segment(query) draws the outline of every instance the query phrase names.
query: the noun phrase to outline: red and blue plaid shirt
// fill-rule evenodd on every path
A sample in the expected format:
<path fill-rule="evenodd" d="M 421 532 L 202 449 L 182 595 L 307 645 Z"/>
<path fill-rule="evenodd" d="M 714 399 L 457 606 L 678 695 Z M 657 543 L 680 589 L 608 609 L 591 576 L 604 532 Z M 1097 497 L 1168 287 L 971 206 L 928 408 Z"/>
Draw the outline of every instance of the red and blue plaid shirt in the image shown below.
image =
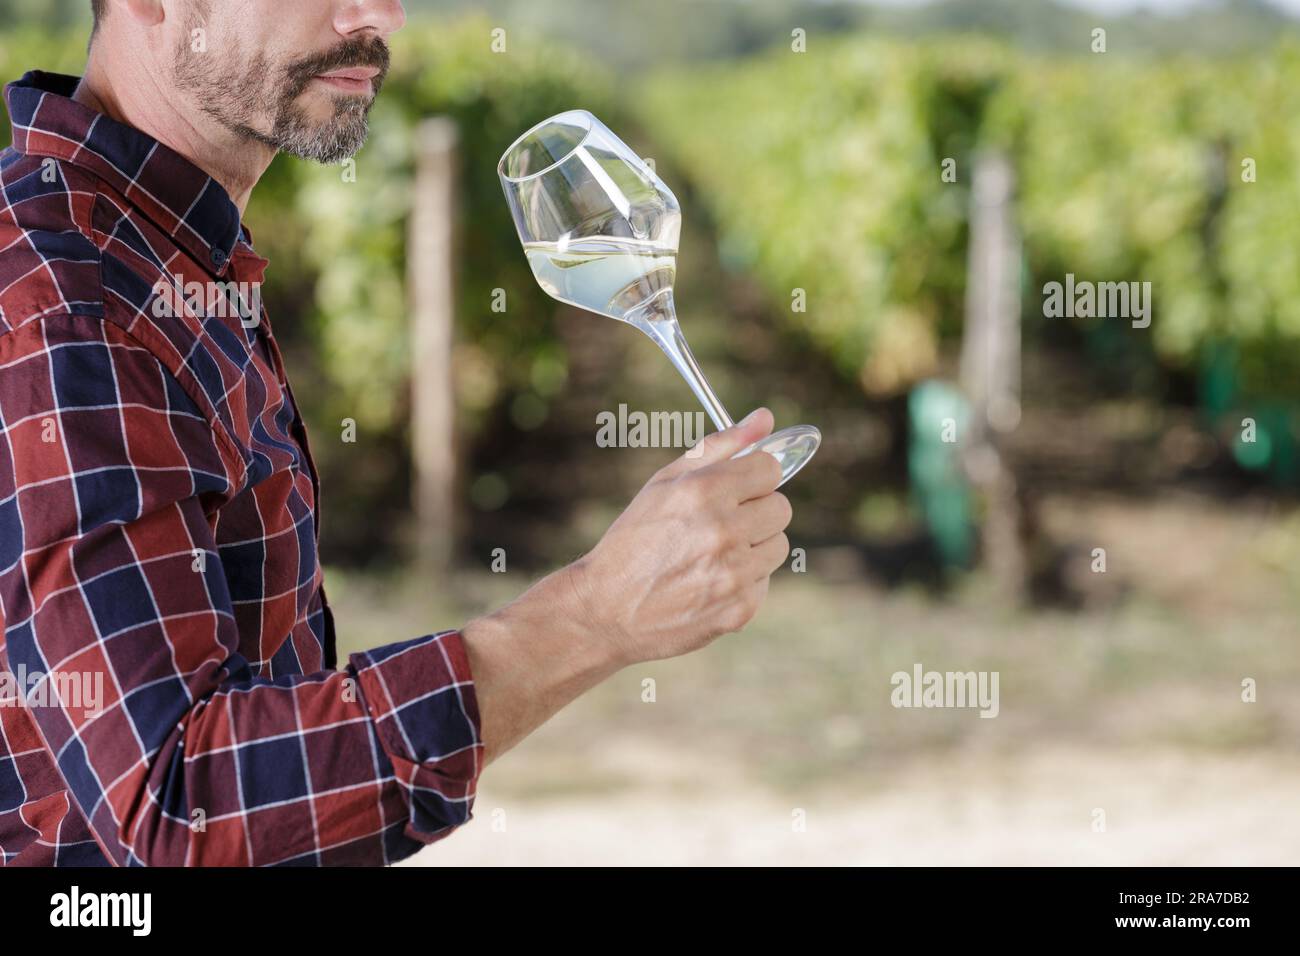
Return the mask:
<path fill-rule="evenodd" d="M 0 858 L 5 864 L 150 865 L 388 864 L 468 820 L 482 759 L 477 702 L 460 633 L 445 631 L 351 656 L 348 668 L 336 670 L 334 631 L 317 556 L 317 479 L 300 418 L 265 313 L 238 292 L 259 288 L 265 267 L 226 192 L 198 168 L 157 141 L 71 100 L 77 79 L 34 71 L 6 88 L 13 144 L 0 155 L 0 745 Z"/>

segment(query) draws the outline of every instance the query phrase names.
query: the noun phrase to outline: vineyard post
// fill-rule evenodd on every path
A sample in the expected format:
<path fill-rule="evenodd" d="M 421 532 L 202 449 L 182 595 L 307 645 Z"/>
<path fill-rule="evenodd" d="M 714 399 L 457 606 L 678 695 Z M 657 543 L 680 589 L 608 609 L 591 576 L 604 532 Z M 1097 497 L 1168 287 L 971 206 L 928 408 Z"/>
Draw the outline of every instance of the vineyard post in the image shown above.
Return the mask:
<path fill-rule="evenodd" d="M 456 542 L 455 507 L 458 472 L 452 358 L 454 320 L 455 208 L 458 131 L 453 119 L 433 116 L 418 123 L 415 136 L 415 171 L 409 231 L 407 263 L 411 318 L 411 349 L 413 504 L 416 517 L 417 557 L 427 569 L 447 568 Z"/>
<path fill-rule="evenodd" d="M 987 506 L 983 532 L 983 556 L 986 567 L 1001 590 L 1013 600 L 1023 598 L 1029 570 L 1022 511 L 1016 477 L 1001 447 L 1001 439 L 1015 429 L 1020 420 L 1021 340 L 1021 242 L 1014 211 L 1015 172 L 1006 156 L 995 151 L 976 154 L 972 169 L 967 285 L 960 371 L 962 388 L 972 405 L 970 432 L 964 445 L 963 464 L 970 480 L 983 494 Z"/>

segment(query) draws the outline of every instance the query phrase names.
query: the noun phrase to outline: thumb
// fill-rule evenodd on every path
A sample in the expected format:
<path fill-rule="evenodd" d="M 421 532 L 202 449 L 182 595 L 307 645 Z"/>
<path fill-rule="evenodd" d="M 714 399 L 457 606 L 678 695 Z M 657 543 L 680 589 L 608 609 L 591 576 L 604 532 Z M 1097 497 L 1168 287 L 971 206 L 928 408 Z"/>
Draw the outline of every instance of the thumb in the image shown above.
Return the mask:
<path fill-rule="evenodd" d="M 761 407 L 751 412 L 746 418 L 727 429 L 709 435 L 687 451 L 676 463 L 680 471 L 693 471 L 718 461 L 725 460 L 770 434 L 774 425 L 774 417 L 768 408 Z"/>

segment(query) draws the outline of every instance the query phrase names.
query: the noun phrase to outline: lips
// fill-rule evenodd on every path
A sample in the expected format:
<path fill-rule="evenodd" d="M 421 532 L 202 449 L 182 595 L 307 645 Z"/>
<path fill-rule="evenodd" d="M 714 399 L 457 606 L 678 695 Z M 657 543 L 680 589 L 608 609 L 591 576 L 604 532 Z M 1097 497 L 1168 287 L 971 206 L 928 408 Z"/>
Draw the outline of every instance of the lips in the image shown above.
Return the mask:
<path fill-rule="evenodd" d="M 331 71 L 327 73 L 319 74 L 322 78 L 339 78 L 359 80 L 372 80 L 380 72 L 377 68 L 369 67 L 353 67 Z"/>
<path fill-rule="evenodd" d="M 344 92 L 363 93 L 371 91 L 374 78 L 380 74 L 381 70 L 371 67 L 350 67 L 317 74 L 314 78 Z"/>

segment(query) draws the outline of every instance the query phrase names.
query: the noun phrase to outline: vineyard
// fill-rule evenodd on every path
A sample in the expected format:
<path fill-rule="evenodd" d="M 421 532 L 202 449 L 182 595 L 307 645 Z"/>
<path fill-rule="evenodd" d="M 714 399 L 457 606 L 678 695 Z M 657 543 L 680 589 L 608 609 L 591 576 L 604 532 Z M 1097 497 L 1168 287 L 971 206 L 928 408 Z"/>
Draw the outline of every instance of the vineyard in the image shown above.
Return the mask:
<path fill-rule="evenodd" d="M 379 450 L 364 469 L 334 463 L 328 442 L 319 455 L 331 486 L 370 505 L 340 537 L 363 536 L 401 514 L 408 373 L 406 228 L 411 202 L 413 129 L 421 116 L 447 114 L 460 128 L 460 231 L 456 360 L 458 412 L 473 469 L 510 476 L 510 458 L 527 436 L 565 427 L 549 414 L 569 386 L 571 350 L 558 331 L 557 309 L 537 290 L 518 247 L 495 175 L 495 159 L 518 133 L 546 115 L 579 105 L 591 110 L 658 162 L 696 223 L 682 245 L 683 279 L 717 265 L 712 315 L 735 309 L 723 279 L 758 289 L 757 309 L 791 362 L 811 368 L 837 403 L 888 401 L 943 370 L 962 333 L 971 159 L 981 150 L 1002 150 L 1014 167 L 1025 256 L 1023 295 L 1026 344 L 1065 342 L 1097 365 L 1122 373 L 1117 388 L 1159 400 L 1179 388 L 1197 393 L 1211 429 L 1253 413 L 1279 446 L 1294 445 L 1300 382 L 1300 252 L 1286 233 L 1300 211 L 1299 142 L 1288 121 L 1300 109 L 1300 47 L 1282 44 L 1270 56 L 1219 60 L 1139 59 L 1117 54 L 1030 57 L 988 39 L 889 41 L 856 36 L 822 40 L 815 56 L 779 45 L 756 57 L 631 78 L 554 45 L 521 44 L 506 56 L 493 52 L 487 19 L 415 22 L 395 37 L 393 67 L 372 117 L 373 134 L 351 170 L 278 159 L 257 191 L 247 217 L 261 251 L 273 260 L 265 296 L 279 335 L 293 354 L 309 419 L 328 427 L 348 416 Z M 1091 282 L 1151 282 L 1154 318 L 1147 330 L 1095 319 L 1044 318 L 1042 288 L 1069 274 Z M 84 55 L 82 37 L 0 33 L 0 73 L 13 78 L 32 65 L 76 73 Z M 791 394 L 786 411 L 798 417 L 809 397 Z M 496 289 L 505 291 L 508 314 L 492 310 Z M 596 407 L 615 407 L 627 394 L 595 398 Z"/>
<path fill-rule="evenodd" d="M 849 39 L 811 59 L 781 49 L 744 66 L 664 79 L 646 111 L 658 135 L 679 154 L 721 223 L 721 240 L 740 266 L 760 276 L 775 302 L 801 286 L 817 304 L 804 328 L 843 372 L 857 376 L 869 391 L 896 389 L 931 371 L 941 342 L 960 332 L 968 181 L 962 176 L 976 150 L 1000 148 L 1010 156 L 1020 181 L 1018 202 L 1028 260 L 1026 318 L 1031 331 L 1043 322 L 1041 288 L 1069 272 L 1097 281 L 1151 281 L 1157 312 L 1149 345 L 1170 368 L 1193 369 L 1207 349 L 1230 344 L 1239 353 L 1242 388 L 1249 394 L 1279 398 L 1300 396 L 1300 253 L 1287 235 L 1300 204 L 1300 181 L 1294 176 L 1300 145 L 1284 120 L 1300 107 L 1300 50 L 1290 46 L 1248 62 L 1142 62 L 1106 55 L 1029 59 L 984 42 L 894 45 Z M 944 159 L 955 159 L 956 183 L 941 177 Z M 1149 344 L 1138 338 L 1128 346 L 1140 352 Z"/>

